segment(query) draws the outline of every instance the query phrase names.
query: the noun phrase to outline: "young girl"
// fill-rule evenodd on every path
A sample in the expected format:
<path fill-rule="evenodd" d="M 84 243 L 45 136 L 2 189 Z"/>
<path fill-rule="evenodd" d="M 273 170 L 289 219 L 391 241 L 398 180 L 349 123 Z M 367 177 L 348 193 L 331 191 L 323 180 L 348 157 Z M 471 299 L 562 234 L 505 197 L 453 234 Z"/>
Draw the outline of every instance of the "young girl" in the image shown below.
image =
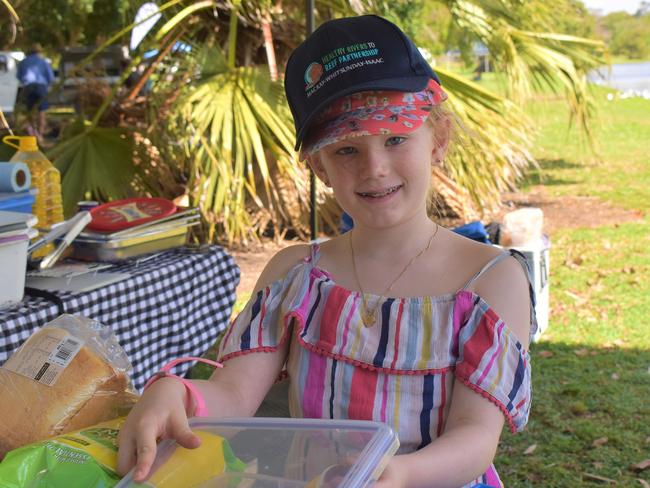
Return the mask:
<path fill-rule="evenodd" d="M 174 438 L 183 446 L 196 447 L 199 441 L 188 428 L 188 415 L 230 416 L 253 415 L 282 371 L 290 377 L 289 406 L 292 417 L 366 419 L 388 423 L 398 434 L 401 446 L 375 486 L 383 488 L 418 487 L 502 486 L 492 463 L 504 422 L 515 432 L 526 426 L 530 404 L 530 359 L 526 348 L 535 329 L 532 291 L 522 256 L 471 241 L 435 224 L 426 214 L 432 165 L 442 164 L 453 126 L 442 105 L 447 97 L 436 76 L 412 42 L 394 24 L 374 15 L 328 21 L 295 50 L 287 64 L 285 87 L 296 125 L 298 150 L 324 184 L 331 187 L 342 208 L 354 219 L 353 230 L 318 245 L 296 245 L 280 251 L 262 272 L 252 298 L 224 336 L 218 356 L 226 364 L 207 381 L 188 381 L 166 376 L 152 383 L 128 418 L 120 436 L 119 464 L 123 472 L 137 465 L 136 479 L 143 480 L 152 463 L 158 438 Z"/>

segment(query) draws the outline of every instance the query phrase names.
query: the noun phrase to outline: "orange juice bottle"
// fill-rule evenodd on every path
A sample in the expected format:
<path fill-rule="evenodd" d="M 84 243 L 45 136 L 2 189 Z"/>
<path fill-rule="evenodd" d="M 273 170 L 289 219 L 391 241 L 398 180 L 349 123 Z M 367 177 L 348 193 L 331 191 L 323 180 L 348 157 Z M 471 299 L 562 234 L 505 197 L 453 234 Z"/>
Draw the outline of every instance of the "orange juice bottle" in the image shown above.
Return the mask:
<path fill-rule="evenodd" d="M 9 161 L 14 162 L 24 162 L 30 169 L 32 181 L 32 188 L 36 188 L 38 191 L 35 197 L 35 202 L 32 213 L 38 218 L 38 226 L 42 228 L 49 228 L 54 224 L 63 221 L 63 213 L 60 172 L 39 149 L 36 137 L 32 136 L 5 136 L 2 141 L 18 150 Z M 33 257 L 41 257 L 47 254 L 54 248 L 50 243 L 34 252 Z M 16 139 L 18 143 L 9 142 Z"/>

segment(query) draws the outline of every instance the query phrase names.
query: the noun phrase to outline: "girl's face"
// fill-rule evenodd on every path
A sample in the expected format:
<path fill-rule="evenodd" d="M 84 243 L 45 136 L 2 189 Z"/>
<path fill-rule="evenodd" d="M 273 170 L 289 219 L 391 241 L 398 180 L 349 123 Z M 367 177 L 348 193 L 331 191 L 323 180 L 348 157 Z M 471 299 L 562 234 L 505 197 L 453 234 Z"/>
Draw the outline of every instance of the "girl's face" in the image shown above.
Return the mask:
<path fill-rule="evenodd" d="M 394 226 L 420 216 L 426 218 L 426 204 L 430 185 L 431 165 L 440 161 L 446 147 L 446 142 L 442 145 L 434 141 L 431 124 L 425 122 L 417 130 L 403 134 L 361 136 L 341 141 L 327 146 L 308 158 L 308 162 L 317 175 L 326 185 L 331 186 L 340 205 L 354 220 L 356 225 L 374 228 Z"/>

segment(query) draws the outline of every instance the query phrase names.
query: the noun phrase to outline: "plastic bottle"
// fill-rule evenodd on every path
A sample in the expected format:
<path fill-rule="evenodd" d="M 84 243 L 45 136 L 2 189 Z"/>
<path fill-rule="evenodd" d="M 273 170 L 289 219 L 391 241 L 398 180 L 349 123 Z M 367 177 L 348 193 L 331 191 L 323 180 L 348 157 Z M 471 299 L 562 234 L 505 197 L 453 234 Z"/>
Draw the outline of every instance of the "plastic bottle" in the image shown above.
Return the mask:
<path fill-rule="evenodd" d="M 11 162 L 22 161 L 30 168 L 32 180 L 32 188 L 38 189 L 32 213 L 38 218 L 38 226 L 42 228 L 50 228 L 53 224 L 63 221 L 63 213 L 60 172 L 39 149 L 36 137 L 32 136 L 4 136 L 3 142 L 19 150 L 10 158 Z M 52 244 L 36 250 L 33 257 L 42 257 L 53 249 Z M 9 141 L 18 140 L 18 145 Z"/>

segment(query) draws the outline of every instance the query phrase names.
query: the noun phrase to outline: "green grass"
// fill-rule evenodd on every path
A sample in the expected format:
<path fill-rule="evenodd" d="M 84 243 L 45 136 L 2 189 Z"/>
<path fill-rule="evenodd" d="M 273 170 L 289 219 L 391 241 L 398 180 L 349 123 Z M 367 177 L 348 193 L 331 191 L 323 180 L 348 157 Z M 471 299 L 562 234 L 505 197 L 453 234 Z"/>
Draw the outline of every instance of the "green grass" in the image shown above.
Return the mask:
<path fill-rule="evenodd" d="M 650 295 L 650 219 L 650 157 L 650 101 L 641 99 L 607 100 L 607 90 L 597 89 L 600 124 L 595 129 L 600 158 L 593 158 L 580 143 L 577 131 L 568 127 L 566 108 L 560 100 L 536 101 L 528 110 L 540 129 L 534 153 L 541 162 L 541 170 L 532 172 L 524 183 L 524 188 L 542 184 L 549 196 L 577 195 L 594 196 L 613 205 L 640 211 L 646 217 L 639 221 L 589 228 L 563 229 L 552 235 L 551 266 L 551 308 L 549 329 L 532 348 L 534 399 L 529 425 L 524 433 L 514 436 L 504 432 L 496 463 L 507 487 L 571 487 L 604 484 L 589 477 L 593 475 L 616 481 L 618 486 L 642 487 L 641 479 L 650 483 L 650 469 L 637 473 L 629 467 L 650 457 Z M 529 454 L 523 454 L 532 444 L 538 446 Z M 607 439 L 601 446 L 594 440 Z"/>
<path fill-rule="evenodd" d="M 636 99 L 622 99 L 607 100 L 607 94 L 613 92 L 600 88 L 595 90 L 598 103 L 598 112 L 594 134 L 596 156 L 588 151 L 585 144 L 580 144 L 580 135 L 575 127 L 569 128 L 566 122 L 569 114 L 560 101 L 537 102 L 529 107 L 529 114 L 536 121 L 543 121 L 543 128 L 540 132 L 535 153 L 541 165 L 541 171 L 532 172 L 524 186 L 543 183 L 552 195 L 585 195 L 596 196 L 629 209 L 635 209 L 645 212 L 650 208 L 650 201 L 647 197 L 650 184 L 650 116 L 650 100 Z"/>
<path fill-rule="evenodd" d="M 542 183 L 545 187 L 550 196 L 574 195 L 585 196 L 595 196 L 628 209 L 634 209 L 646 213 L 650 207 L 649 191 L 650 185 L 650 101 L 637 98 L 621 99 L 617 92 L 608 88 L 592 85 L 591 89 L 596 103 L 593 130 L 593 142 L 595 151 L 590 150 L 588 141 L 575 125 L 569 124 L 569 111 L 561 95 L 547 89 L 528 104 L 526 111 L 538 129 L 534 154 L 540 164 L 540 169 L 531 171 L 526 180 L 521 183 L 523 190 Z M 479 84 L 495 92 L 503 92 L 504 80 L 499 74 L 486 73 Z"/>
<path fill-rule="evenodd" d="M 496 463 L 506 487 L 566 487 L 591 486 L 585 474 L 591 474 L 615 480 L 619 486 L 640 486 L 636 478 L 650 480 L 648 473 L 634 473 L 628 466 L 648 458 L 648 446 L 650 406 L 646 400 L 650 381 L 647 358 L 648 350 L 631 347 L 593 347 L 564 343 L 556 339 L 543 341 L 534 347 L 534 403 L 529 423 L 525 432 L 514 436 L 504 433 Z M 607 438 L 603 445 L 594 445 L 594 440 Z M 538 446 L 531 454 L 523 454 L 532 445 Z M 538 356 L 541 351 L 553 355 L 549 357 Z"/>
<path fill-rule="evenodd" d="M 538 486 L 565 487 L 589 485 L 584 472 L 616 480 L 619 486 L 640 486 L 635 477 L 650 481 L 650 472 L 634 473 L 628 467 L 650 457 L 650 404 L 648 400 L 650 389 L 650 337 L 647 313 L 650 308 L 650 282 L 644 278 L 650 271 L 650 224 L 643 222 L 591 229 L 562 230 L 555 235 L 551 256 L 551 317 L 549 327 L 540 341 L 531 347 L 533 370 L 534 400 L 529 424 L 525 433 L 513 436 L 505 432 L 496 462 L 507 486 L 518 487 Z M 592 442 L 604 436 L 609 440 L 596 448 Z M 522 454 L 533 443 L 538 446 L 531 455 Z"/>
<path fill-rule="evenodd" d="M 650 324 L 646 314 L 650 307 L 650 280 L 644 279 L 650 272 L 650 227 L 647 221 L 592 229 L 565 230 L 558 233 L 555 240 L 555 268 L 551 275 L 555 290 L 553 294 L 556 319 L 544 340 L 599 347 L 616 340 L 623 340 L 631 346 L 647 350 L 649 354 L 644 358 L 650 368 L 650 336 L 646 327 Z"/>

